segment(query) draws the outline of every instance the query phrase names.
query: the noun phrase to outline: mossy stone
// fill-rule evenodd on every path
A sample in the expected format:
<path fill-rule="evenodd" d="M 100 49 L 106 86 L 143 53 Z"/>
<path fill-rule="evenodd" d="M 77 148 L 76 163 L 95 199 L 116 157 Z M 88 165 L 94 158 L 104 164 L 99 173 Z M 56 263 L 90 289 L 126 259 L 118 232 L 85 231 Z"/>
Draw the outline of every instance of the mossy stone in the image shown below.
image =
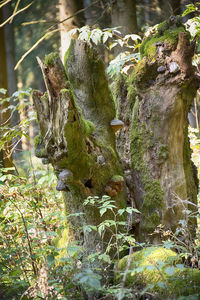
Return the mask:
<path fill-rule="evenodd" d="M 163 299 L 169 298 L 166 297 L 173 297 L 169 299 L 176 299 L 173 296 L 178 296 L 196 294 L 200 292 L 200 288 L 199 284 L 200 280 L 200 270 L 195 269 L 187 268 L 180 264 L 180 259 L 176 252 L 162 247 L 149 247 L 136 252 L 123 258 L 119 261 L 115 272 L 116 276 L 115 277 L 117 282 L 121 280 L 123 273 L 127 267 L 127 263 L 131 260 L 129 271 L 127 272 L 126 285 L 130 287 L 136 285 L 141 288 L 146 286 L 151 285 L 150 291 L 154 293 L 156 292 L 159 296 L 163 296 Z"/>

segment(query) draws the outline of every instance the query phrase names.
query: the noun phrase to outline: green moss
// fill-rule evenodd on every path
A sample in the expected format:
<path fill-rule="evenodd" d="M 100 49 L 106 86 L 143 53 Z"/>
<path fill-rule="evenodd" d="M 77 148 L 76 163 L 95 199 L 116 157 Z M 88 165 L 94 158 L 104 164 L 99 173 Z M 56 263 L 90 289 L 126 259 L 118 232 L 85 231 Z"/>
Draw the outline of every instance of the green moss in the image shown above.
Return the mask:
<path fill-rule="evenodd" d="M 167 21 L 166 20 L 164 21 L 159 24 L 158 23 L 157 29 L 157 33 L 158 31 L 159 35 L 163 34 L 165 31 L 169 29 L 169 26 Z"/>
<path fill-rule="evenodd" d="M 59 54 L 57 52 L 53 52 L 45 56 L 44 63 L 47 67 L 49 67 L 53 66 L 56 59 L 59 58 Z"/>
<path fill-rule="evenodd" d="M 87 136 L 88 136 L 94 132 L 95 128 L 95 126 L 91 121 L 87 120 L 86 120 L 82 118 L 82 123 L 84 127 L 86 135 Z"/>
<path fill-rule="evenodd" d="M 137 87 L 140 83 L 144 89 L 145 88 L 149 87 L 156 78 L 158 74 L 157 69 L 158 66 L 156 62 L 154 63 L 149 64 L 149 62 L 147 58 L 145 56 L 136 66 L 133 71 L 130 78 L 132 82 L 133 82 Z M 148 73 L 147 71 L 148 68 Z"/>
<path fill-rule="evenodd" d="M 35 136 L 34 141 L 34 147 L 37 148 L 40 144 L 41 146 L 41 144 L 43 141 L 43 139 L 41 135 L 39 134 Z"/>
<path fill-rule="evenodd" d="M 119 175 L 114 175 L 113 177 L 112 175 L 111 181 L 116 182 L 123 182 L 124 180 L 123 176 Z"/>
<path fill-rule="evenodd" d="M 135 253 L 130 256 L 127 256 L 121 259 L 118 264 L 116 270 L 116 278 L 118 282 L 124 274 L 119 271 L 125 271 L 127 267 L 127 263 L 131 260 L 129 271 L 127 274 L 126 285 L 129 286 L 138 285 L 141 289 L 141 287 L 145 287 L 151 284 L 150 291 L 157 292 L 160 296 L 167 297 L 181 295 L 189 295 L 197 293 L 200 291 L 199 283 L 200 277 L 200 271 L 196 269 L 192 269 L 186 268 L 182 265 L 180 265 L 180 260 L 178 256 L 174 251 L 160 247 L 149 247 Z"/>
<path fill-rule="evenodd" d="M 87 100 L 85 102 L 77 96 L 77 103 L 83 111 L 89 110 L 94 112 L 93 113 L 90 120 L 94 123 L 98 123 L 98 127 L 96 129 L 99 135 L 101 130 L 105 130 L 105 123 L 107 126 L 106 130 L 109 130 L 109 124 L 110 120 L 114 119 L 116 114 L 115 109 L 115 103 L 108 85 L 108 83 L 105 72 L 105 67 L 103 62 L 96 51 L 89 44 L 85 44 L 84 51 L 84 67 L 87 69 L 85 74 L 76 74 L 73 70 L 72 66 L 77 64 L 77 60 L 75 54 L 74 49 L 76 46 L 76 41 L 72 39 L 70 46 L 65 55 L 64 62 L 65 69 L 72 86 L 74 90 L 80 90 L 81 86 L 83 83 L 87 85 L 87 96 L 85 96 Z M 115 134 L 109 136 L 113 138 L 113 143 L 114 145 Z M 96 109 L 98 106 L 98 110 Z M 100 126 L 102 123 L 102 127 Z"/>
<path fill-rule="evenodd" d="M 37 135 L 34 139 L 34 146 L 35 152 L 35 156 L 39 158 L 47 158 L 47 153 L 44 146 L 43 139 L 41 135 Z"/>
<path fill-rule="evenodd" d="M 57 241 L 55 241 L 57 248 L 66 248 L 68 246 L 69 242 L 69 229 L 67 226 L 66 229 L 65 227 L 59 235 L 60 236 Z"/>
<path fill-rule="evenodd" d="M 130 83 L 130 85 L 128 81 L 128 90 L 127 97 L 130 102 L 133 103 L 135 102 L 136 94 L 137 96 L 136 92 L 136 88 L 131 84 L 133 82 Z"/>
<path fill-rule="evenodd" d="M 65 89 L 61 89 L 60 92 L 63 93 L 68 93 L 69 91 L 69 89 L 63 88 Z"/>
<path fill-rule="evenodd" d="M 161 163 L 167 159 L 169 155 L 169 151 L 167 146 L 165 145 L 163 145 L 159 147 L 158 154 L 158 158 L 160 163 Z"/>
<path fill-rule="evenodd" d="M 174 50 L 177 44 L 179 31 L 180 32 L 186 31 L 184 30 L 186 29 L 182 26 L 181 26 L 177 28 L 167 29 L 166 22 L 162 22 L 158 27 L 157 32 L 151 36 L 147 37 L 143 42 L 140 47 L 140 51 L 141 57 L 142 58 L 145 56 L 149 58 L 149 59 L 156 55 L 156 43 L 161 42 L 165 42 L 165 44 L 170 48 Z"/>
<path fill-rule="evenodd" d="M 137 100 L 134 107 L 133 112 L 131 134 L 130 138 L 131 142 L 131 164 L 132 168 L 136 170 L 139 174 L 141 178 L 144 187 L 145 193 L 141 207 L 137 207 L 142 213 L 143 219 L 142 223 L 143 229 L 140 231 L 147 233 L 153 232 L 156 227 L 160 224 L 160 211 L 163 206 L 163 201 L 164 193 L 160 185 L 160 181 L 152 179 L 150 171 L 145 163 L 144 164 L 143 158 L 144 154 L 152 147 L 152 134 L 146 129 L 144 125 L 140 127 L 138 120 L 138 115 L 139 101 Z"/>
<path fill-rule="evenodd" d="M 48 100 L 48 93 L 46 91 L 43 96 L 42 94 L 41 100 L 45 102 L 49 101 Z"/>

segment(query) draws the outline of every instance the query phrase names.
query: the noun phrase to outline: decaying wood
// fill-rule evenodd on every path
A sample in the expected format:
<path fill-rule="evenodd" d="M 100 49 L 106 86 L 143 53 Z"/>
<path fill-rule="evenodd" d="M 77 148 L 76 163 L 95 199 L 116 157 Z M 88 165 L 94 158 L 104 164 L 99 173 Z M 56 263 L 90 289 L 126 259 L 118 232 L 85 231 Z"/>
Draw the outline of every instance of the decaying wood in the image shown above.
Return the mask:
<path fill-rule="evenodd" d="M 71 218 L 70 228 L 73 235 L 87 245 L 87 249 L 93 249 L 100 241 L 97 233 L 83 232 L 83 225 L 98 225 L 102 220 L 97 209 L 83 206 L 83 201 L 89 196 L 101 196 L 105 194 L 112 196 L 117 207 L 125 206 L 126 197 L 125 188 L 123 177 L 123 172 L 115 146 L 115 133 L 110 124 L 115 116 L 115 109 L 113 100 L 105 74 L 104 67 L 102 62 L 94 51 L 85 43 L 78 41 L 73 41 L 69 51 L 70 55 L 66 61 L 65 70 L 59 58 L 54 59 L 52 64 L 46 65 L 38 60 L 41 67 L 47 90 L 47 94 L 43 95 L 39 92 L 34 92 L 34 101 L 38 116 L 41 137 L 36 150 L 36 155 L 47 159 L 53 166 L 58 178 L 57 190 L 63 190 L 67 213 L 73 213 L 84 212 L 84 214 L 77 217 Z M 107 232 L 104 236 L 104 241 L 109 242 L 111 235 Z M 111 213 L 106 213 L 105 218 L 111 217 Z"/>
<path fill-rule="evenodd" d="M 58 178 L 58 184 L 57 189 L 63 191 L 67 213 L 84 212 L 84 215 L 72 218 L 69 224 L 71 233 L 84 243 L 89 250 L 93 249 L 94 245 L 103 247 L 97 234 L 84 232 L 82 228 L 85 224 L 96 225 L 102 221 L 97 210 L 93 208 L 83 207 L 83 200 L 89 196 L 101 196 L 107 194 L 113 198 L 117 207 L 133 206 L 141 211 L 141 215 L 133 215 L 131 222 L 132 230 L 138 240 L 149 240 L 155 243 L 160 241 L 160 236 L 156 230 L 158 225 L 162 224 L 164 229 L 175 231 L 179 225 L 180 220 L 185 220 L 191 234 L 195 232 L 195 219 L 188 219 L 186 209 L 196 212 L 197 182 L 196 173 L 190 158 L 190 150 L 188 138 L 188 124 L 187 115 L 198 86 L 191 59 L 194 49 L 187 34 L 179 28 L 177 38 L 172 44 L 166 41 L 159 41 L 156 35 L 156 51 L 153 57 L 144 56 L 142 60 L 134 70 L 132 77 L 128 84 L 128 91 L 123 82 L 117 92 L 115 105 L 108 84 L 103 65 L 96 52 L 88 45 L 78 40 L 73 40 L 67 53 L 64 67 L 58 57 L 44 64 L 39 60 L 48 93 L 43 95 L 39 92 L 34 92 L 34 101 L 38 116 L 41 136 L 37 145 L 36 153 L 38 157 L 46 158 L 53 166 Z M 116 105 L 118 116 L 124 123 L 118 123 L 120 129 L 124 125 L 119 133 L 115 133 L 111 125 L 115 123 L 116 113 Z M 111 236 L 108 231 L 103 238 L 107 244 L 110 240 Z M 167 31 L 172 25 L 172 30 L 177 30 L 176 25 L 172 19 Z M 103 218 L 113 217 L 108 213 Z"/>
<path fill-rule="evenodd" d="M 197 214 L 197 197 L 198 183 L 197 176 L 194 165 L 191 161 L 191 154 L 188 137 L 188 121 L 187 116 L 198 87 L 198 82 L 192 64 L 192 57 L 194 53 L 194 45 L 190 42 L 188 34 L 183 31 L 178 34 L 177 43 L 170 46 L 167 42 L 157 42 L 157 51 L 153 58 L 147 59 L 145 56 L 134 73 L 132 82 L 132 86 L 135 90 L 135 103 L 133 109 L 133 117 L 127 121 L 127 116 L 123 113 L 130 104 L 126 92 L 123 98 L 124 103 L 118 104 L 120 116 L 126 125 L 121 131 L 118 142 L 121 155 L 128 169 L 126 179 L 129 189 L 129 201 L 142 212 L 140 222 L 133 222 L 136 236 L 142 240 L 150 239 L 151 242 L 159 242 L 159 230 L 152 234 L 157 225 L 162 224 L 164 229 L 175 231 L 179 226 L 179 221 L 182 220 L 186 221 L 188 233 L 184 232 L 184 240 L 191 234 L 195 235 L 195 218 L 188 218 L 186 210 L 188 209 Z M 120 143 L 121 139 L 125 140 L 127 145 L 124 149 L 124 143 Z M 132 150 L 127 155 L 128 147 Z M 173 29 L 177 27 L 173 24 Z"/>

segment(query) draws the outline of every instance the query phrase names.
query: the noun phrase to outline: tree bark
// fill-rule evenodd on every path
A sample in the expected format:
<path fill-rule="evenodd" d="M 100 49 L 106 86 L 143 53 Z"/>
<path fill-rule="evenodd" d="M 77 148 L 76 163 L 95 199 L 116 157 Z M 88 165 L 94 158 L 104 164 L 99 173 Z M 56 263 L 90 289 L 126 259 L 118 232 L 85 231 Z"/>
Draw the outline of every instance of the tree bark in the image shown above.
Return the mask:
<path fill-rule="evenodd" d="M 194 45 L 190 44 L 188 35 L 180 25 L 178 19 L 171 19 L 158 28 L 158 32 L 144 41 L 141 47 L 142 60 L 135 69 L 129 81 L 128 95 L 123 104 L 118 104 L 120 116 L 125 124 L 120 135 L 119 139 L 123 138 L 119 150 L 127 166 L 129 187 L 129 201 L 142 212 L 140 222 L 132 224 L 139 240 L 145 240 L 150 239 L 151 242 L 158 242 L 160 237 L 155 234 L 150 236 L 158 225 L 162 224 L 166 230 L 175 231 L 180 220 L 186 221 L 189 233 L 195 235 L 195 218 L 188 219 L 186 209 L 197 212 L 197 198 L 198 182 L 195 169 L 190 158 L 190 150 L 188 138 L 188 123 L 187 116 L 198 87 L 198 82 L 192 66 L 192 60 Z M 129 113 L 132 106 L 133 112 L 132 123 L 127 117 L 127 110 Z M 172 41 L 170 34 L 177 37 Z M 130 153 L 126 150 L 130 148 Z"/>
<path fill-rule="evenodd" d="M 196 221 L 187 217 L 187 208 L 196 213 L 197 191 L 197 177 L 190 156 L 190 150 L 187 132 L 188 123 L 187 115 L 199 84 L 193 69 L 192 62 L 194 47 L 190 42 L 188 36 L 178 18 L 170 18 L 168 22 L 162 23 L 154 34 L 146 39 L 141 46 L 142 61 L 137 65 L 128 81 L 128 86 L 124 88 L 123 83 L 115 90 L 117 113 L 124 123 L 124 127 L 117 136 L 117 151 L 115 143 L 115 134 L 111 125 L 116 115 L 115 106 L 108 85 L 103 64 L 93 49 L 87 44 L 74 39 L 65 57 L 65 70 L 58 57 L 53 54 L 46 57 L 45 64 L 40 63 L 47 89 L 47 93 L 43 94 L 39 92 L 34 92 L 34 101 L 37 112 L 41 135 L 37 140 L 36 153 L 38 157 L 45 157 L 53 166 L 58 178 L 58 189 L 64 191 L 65 204 L 67 213 L 85 212 L 80 217 L 73 217 L 69 226 L 74 238 L 81 240 L 89 251 L 93 251 L 95 245 L 99 245 L 103 248 L 98 235 L 85 233 L 81 228 L 86 224 L 97 224 L 102 221 L 96 209 L 84 209 L 83 201 L 88 195 L 96 196 L 109 195 L 114 199 L 117 208 L 131 205 L 141 211 L 141 217 L 134 214 L 130 220 L 136 239 L 156 243 L 160 243 L 160 237 L 155 231 L 158 225 L 162 224 L 166 230 L 176 231 L 181 219 L 187 224 L 188 234 L 195 234 Z M 108 242 L 112 236 L 107 232 L 104 237 L 104 241 Z M 111 218 L 108 213 L 104 218 Z M 183 238 L 188 239 L 185 232 Z"/>
<path fill-rule="evenodd" d="M 96 225 L 106 218 L 111 218 L 111 213 L 107 213 L 101 219 L 97 208 L 83 207 L 83 201 L 89 196 L 101 196 L 107 193 L 115 200 L 115 204 L 118 208 L 126 206 L 126 199 L 125 186 L 123 180 L 123 172 L 115 146 L 115 134 L 110 124 L 115 117 L 115 107 L 105 74 L 104 66 L 102 62 L 98 57 L 94 50 L 85 43 L 77 40 L 73 40 L 65 58 L 65 71 L 61 62 L 58 57 L 54 58 L 50 54 L 45 63 L 40 62 L 44 79 L 46 84 L 47 92 L 43 95 L 39 92 L 34 92 L 34 101 L 37 112 L 41 136 L 38 138 L 36 153 L 37 157 L 45 157 L 53 166 L 58 178 L 57 190 L 63 190 L 67 214 L 81 212 L 85 214 L 71 219 L 70 228 L 71 239 L 75 238 L 83 243 L 88 252 L 96 251 L 96 247 L 104 248 L 104 243 L 108 243 L 112 237 L 109 231 L 105 232 L 104 236 L 103 245 L 100 241 L 98 234 L 83 232 L 83 226 L 87 224 L 92 225 Z"/>

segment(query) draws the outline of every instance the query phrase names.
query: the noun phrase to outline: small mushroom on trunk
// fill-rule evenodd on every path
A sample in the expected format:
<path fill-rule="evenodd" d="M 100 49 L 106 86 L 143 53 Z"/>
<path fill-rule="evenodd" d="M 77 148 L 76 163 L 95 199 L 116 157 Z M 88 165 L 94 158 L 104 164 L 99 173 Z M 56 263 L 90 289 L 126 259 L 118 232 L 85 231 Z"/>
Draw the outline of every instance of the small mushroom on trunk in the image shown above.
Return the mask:
<path fill-rule="evenodd" d="M 57 184 L 56 189 L 58 191 L 69 191 L 69 189 L 67 185 L 61 180 L 59 180 Z"/>
<path fill-rule="evenodd" d="M 124 126 L 124 122 L 115 118 L 116 119 L 113 119 L 110 123 L 111 126 L 114 131 L 115 132 L 116 132 Z"/>
<path fill-rule="evenodd" d="M 60 180 L 62 180 L 64 183 L 69 182 L 73 180 L 73 174 L 70 170 L 66 169 L 64 169 L 58 176 Z"/>

